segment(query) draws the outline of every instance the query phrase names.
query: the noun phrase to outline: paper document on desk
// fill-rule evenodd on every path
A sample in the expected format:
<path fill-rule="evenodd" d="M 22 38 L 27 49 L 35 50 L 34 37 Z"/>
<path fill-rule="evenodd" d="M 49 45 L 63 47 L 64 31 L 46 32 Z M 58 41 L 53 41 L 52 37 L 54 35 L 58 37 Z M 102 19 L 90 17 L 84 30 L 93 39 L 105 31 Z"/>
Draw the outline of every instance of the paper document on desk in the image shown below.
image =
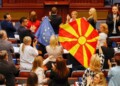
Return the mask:
<path fill-rule="evenodd" d="M 19 53 L 19 47 L 12 47 L 14 48 L 14 52 L 17 53 Z"/>

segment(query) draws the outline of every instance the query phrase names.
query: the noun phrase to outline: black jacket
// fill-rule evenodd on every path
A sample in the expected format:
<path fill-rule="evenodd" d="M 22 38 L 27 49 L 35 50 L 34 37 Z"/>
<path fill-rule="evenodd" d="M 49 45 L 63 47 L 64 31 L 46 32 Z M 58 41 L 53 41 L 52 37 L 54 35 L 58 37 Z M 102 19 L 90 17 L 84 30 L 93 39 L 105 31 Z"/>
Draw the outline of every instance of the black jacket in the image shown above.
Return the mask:
<path fill-rule="evenodd" d="M 18 29 L 18 32 L 20 39 L 21 44 L 23 42 L 23 38 L 26 36 L 30 36 L 32 39 L 33 40 L 35 36 L 33 34 L 31 31 L 22 26 L 21 25 Z"/>
<path fill-rule="evenodd" d="M 95 30 L 96 28 L 96 23 L 93 18 L 89 18 L 88 21 L 94 28 Z"/>
<path fill-rule="evenodd" d="M 0 60 L 0 73 L 4 75 L 6 79 L 6 86 L 15 86 L 15 75 L 18 74 L 18 71 L 13 64 L 8 62 L 4 60 Z"/>
<path fill-rule="evenodd" d="M 58 34 L 59 30 L 59 26 L 62 22 L 62 17 L 57 15 L 51 15 L 50 17 L 49 15 L 50 22 L 54 30 L 55 34 Z"/>
<path fill-rule="evenodd" d="M 60 78 L 56 72 L 52 70 L 51 69 L 50 77 L 50 81 L 48 85 L 49 86 L 70 86 L 68 82 L 68 75 L 70 74 L 66 75 L 66 77 L 62 78 Z"/>
<path fill-rule="evenodd" d="M 111 13 L 109 13 L 107 17 L 106 22 L 108 26 L 109 32 L 108 34 L 110 37 L 113 31 L 114 27 L 113 14 Z M 120 15 L 118 13 L 117 16 L 119 16 L 119 20 L 116 21 L 116 27 L 115 25 L 116 29 L 117 35 L 120 35 L 119 32 L 118 26 L 120 26 Z"/>

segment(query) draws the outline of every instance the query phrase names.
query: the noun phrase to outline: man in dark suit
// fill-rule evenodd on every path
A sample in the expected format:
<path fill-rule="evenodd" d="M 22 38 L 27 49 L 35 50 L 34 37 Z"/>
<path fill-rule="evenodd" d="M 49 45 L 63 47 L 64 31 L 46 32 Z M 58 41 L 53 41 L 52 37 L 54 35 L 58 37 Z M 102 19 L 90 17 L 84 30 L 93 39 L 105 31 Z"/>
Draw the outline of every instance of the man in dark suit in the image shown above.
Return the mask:
<path fill-rule="evenodd" d="M 55 34 L 58 34 L 59 30 L 59 26 L 62 22 L 62 17 L 57 15 L 57 8 L 55 7 L 53 7 L 51 11 L 51 13 L 49 17 L 50 21 L 51 24 L 54 30 Z"/>
<path fill-rule="evenodd" d="M 7 40 L 7 35 L 5 31 L 4 30 L 0 30 L 0 50 L 6 50 L 8 53 L 8 61 L 13 63 L 12 56 L 11 52 L 12 53 L 14 53 L 14 50 L 12 44 L 8 41 Z"/>
<path fill-rule="evenodd" d="M 4 16 L 4 19 L 1 23 L 1 28 L 7 32 L 7 36 L 10 38 L 14 38 L 14 34 L 16 30 L 13 24 L 15 24 L 11 22 L 11 18 L 12 19 L 10 14 L 8 13 L 7 12 Z"/>
<path fill-rule="evenodd" d="M 15 74 L 18 74 L 18 71 L 15 67 L 15 65 L 7 61 L 8 60 L 7 51 L 2 50 L 1 52 L 0 50 L 0 74 L 3 74 L 5 76 L 6 82 L 6 86 L 15 86 Z"/>
<path fill-rule="evenodd" d="M 120 35 L 120 28 L 118 28 L 120 25 L 120 16 L 118 12 L 118 7 L 114 5 L 112 8 L 112 13 L 110 13 L 108 14 L 106 22 L 108 26 L 109 30 L 109 31 L 108 35 L 111 36 L 115 36 Z"/>
<path fill-rule="evenodd" d="M 26 36 L 30 36 L 32 39 L 33 40 L 34 39 L 34 35 L 33 34 L 30 30 L 31 29 L 27 29 L 27 26 L 26 28 L 28 21 L 29 20 L 25 17 L 22 17 L 19 21 L 21 25 L 18 29 L 18 32 L 20 39 L 21 44 L 23 42 L 23 38 Z"/>

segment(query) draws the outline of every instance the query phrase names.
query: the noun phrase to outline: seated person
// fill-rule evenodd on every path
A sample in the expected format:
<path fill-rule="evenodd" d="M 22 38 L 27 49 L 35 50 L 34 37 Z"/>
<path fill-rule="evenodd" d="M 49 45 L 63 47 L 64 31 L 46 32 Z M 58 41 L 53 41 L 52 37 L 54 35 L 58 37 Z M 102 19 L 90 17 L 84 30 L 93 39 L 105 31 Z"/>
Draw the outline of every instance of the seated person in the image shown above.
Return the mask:
<path fill-rule="evenodd" d="M 33 48 L 31 45 L 32 41 L 31 37 L 27 36 L 25 36 L 23 40 L 23 42 L 20 46 L 20 69 L 31 70 L 32 68 L 32 64 L 34 60 L 34 59 L 38 54 L 38 50 L 36 49 L 37 39 L 34 43 L 33 41 Z"/>
<path fill-rule="evenodd" d="M 66 65 L 66 61 L 61 57 L 57 57 L 56 62 L 55 66 L 54 64 L 50 74 L 50 81 L 48 85 L 49 86 L 70 86 L 68 82 L 69 69 L 68 69 Z"/>
<path fill-rule="evenodd" d="M 95 74 L 94 78 L 88 77 L 87 80 L 87 85 L 85 86 L 107 86 L 106 78 L 105 78 L 103 73 L 102 72 L 98 72 L 100 73 Z"/>

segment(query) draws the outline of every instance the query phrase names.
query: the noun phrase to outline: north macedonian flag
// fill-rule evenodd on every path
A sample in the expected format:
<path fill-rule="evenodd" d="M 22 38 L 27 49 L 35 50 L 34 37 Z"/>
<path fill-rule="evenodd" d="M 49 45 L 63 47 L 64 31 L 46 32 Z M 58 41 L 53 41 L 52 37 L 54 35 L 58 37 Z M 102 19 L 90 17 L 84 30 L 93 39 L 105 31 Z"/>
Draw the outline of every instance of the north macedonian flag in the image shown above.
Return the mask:
<path fill-rule="evenodd" d="M 80 18 L 78 19 L 77 19 L 74 21 L 67 24 L 60 25 L 59 34 L 59 40 L 61 44 L 65 49 L 69 51 L 70 54 L 74 56 L 75 59 L 79 62 L 85 67 L 87 68 L 89 64 L 91 57 L 95 52 L 98 39 L 98 33 L 85 19 L 81 18 Z"/>

